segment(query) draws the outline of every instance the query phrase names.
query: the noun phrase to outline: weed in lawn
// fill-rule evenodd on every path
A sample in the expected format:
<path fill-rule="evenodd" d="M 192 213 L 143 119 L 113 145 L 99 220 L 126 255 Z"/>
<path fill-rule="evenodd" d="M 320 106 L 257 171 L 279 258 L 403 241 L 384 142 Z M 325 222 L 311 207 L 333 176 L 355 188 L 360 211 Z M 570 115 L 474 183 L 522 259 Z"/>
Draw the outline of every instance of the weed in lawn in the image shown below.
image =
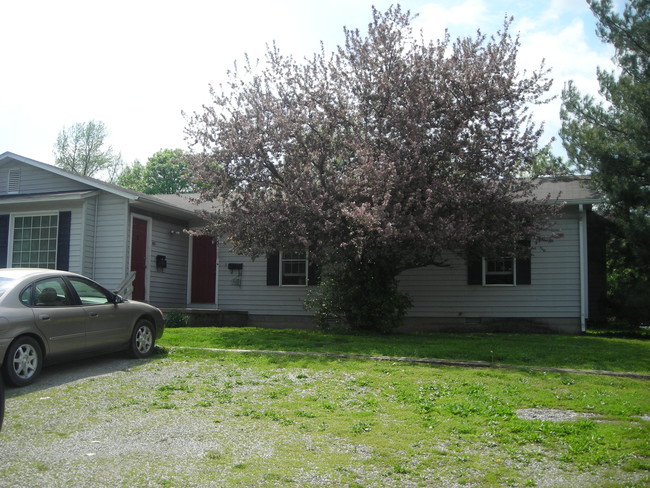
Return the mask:
<path fill-rule="evenodd" d="M 177 408 L 177 405 L 173 403 L 169 402 L 162 402 L 154 401 L 151 405 L 152 408 L 156 409 L 169 410 L 173 410 Z"/>
<path fill-rule="evenodd" d="M 352 426 L 351 430 L 353 433 L 358 434 L 368 432 L 372 429 L 371 428 L 370 424 L 365 422 L 357 422 Z"/>

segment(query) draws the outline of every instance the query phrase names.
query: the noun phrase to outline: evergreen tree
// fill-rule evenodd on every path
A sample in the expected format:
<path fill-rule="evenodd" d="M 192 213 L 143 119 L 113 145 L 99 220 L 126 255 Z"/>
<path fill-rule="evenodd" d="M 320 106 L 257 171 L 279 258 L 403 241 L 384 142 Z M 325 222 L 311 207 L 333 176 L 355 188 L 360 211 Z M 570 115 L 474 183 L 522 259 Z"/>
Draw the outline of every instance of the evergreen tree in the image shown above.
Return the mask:
<path fill-rule="evenodd" d="M 582 170 L 591 173 L 593 180 L 606 199 L 606 212 L 614 224 L 612 239 L 608 250 L 610 254 L 610 290 L 617 315 L 637 323 L 647 321 L 650 316 L 650 209 L 650 0 L 630 0 L 621 14 L 615 11 L 611 0 L 589 0 L 590 6 L 598 21 L 598 34 L 603 41 L 614 45 L 615 59 L 621 73 L 608 72 L 598 69 L 597 74 L 603 100 L 581 95 L 573 84 L 569 83 L 563 91 L 562 125 L 561 136 L 569 158 Z"/>

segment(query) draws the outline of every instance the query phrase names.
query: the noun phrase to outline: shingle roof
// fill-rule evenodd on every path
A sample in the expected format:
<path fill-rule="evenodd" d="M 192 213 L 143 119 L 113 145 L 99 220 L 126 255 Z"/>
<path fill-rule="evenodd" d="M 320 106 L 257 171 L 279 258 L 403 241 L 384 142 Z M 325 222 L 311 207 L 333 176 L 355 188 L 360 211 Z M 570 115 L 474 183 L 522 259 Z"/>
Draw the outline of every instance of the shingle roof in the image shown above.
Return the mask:
<path fill-rule="evenodd" d="M 593 186 L 589 176 L 564 176 L 560 177 L 554 177 L 542 178 L 540 184 L 535 190 L 534 195 L 538 198 L 545 198 L 550 195 L 551 200 L 557 199 L 561 202 L 569 204 L 593 204 L 602 202 L 602 198 Z"/>

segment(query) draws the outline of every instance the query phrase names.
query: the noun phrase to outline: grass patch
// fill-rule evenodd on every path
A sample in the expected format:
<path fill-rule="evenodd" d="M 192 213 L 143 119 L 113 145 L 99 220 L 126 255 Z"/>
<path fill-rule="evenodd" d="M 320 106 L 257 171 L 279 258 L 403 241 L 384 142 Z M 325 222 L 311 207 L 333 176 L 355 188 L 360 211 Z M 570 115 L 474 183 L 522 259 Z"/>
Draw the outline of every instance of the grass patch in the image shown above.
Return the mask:
<path fill-rule="evenodd" d="M 91 486 L 143 486 L 152 472 L 155 486 L 181 487 L 202 486 L 294 486 L 311 487 L 334 486 L 392 487 L 411 486 L 468 486 L 487 488 L 508 486 L 639 487 L 650 484 L 650 397 L 648 380 L 526 370 L 479 369 L 357 359 L 220 352 L 195 349 L 171 348 L 125 374 L 106 375 L 42 390 L 10 390 L 6 422 L 0 437 L 0 477 L 7 486 L 22 486 L 25 479 L 35 486 L 72 486 L 82 471 Z M 569 410 L 582 416 L 572 421 L 525 420 L 517 414 L 519 409 Z M 369 339 L 372 348 L 381 348 L 384 337 L 351 336 L 334 343 L 356 350 Z M 193 346 L 201 335 L 188 328 L 186 337 L 169 335 L 167 345 Z M 414 345 L 385 344 L 394 352 Z M 422 341 L 443 342 L 444 335 L 431 336 Z M 314 338 L 301 331 L 288 337 Z M 452 351 L 441 343 L 439 351 Z M 580 356 L 581 348 L 574 349 L 573 356 Z M 254 337 L 255 329 L 242 331 Z M 526 337 L 511 340 L 523 344 Z M 434 344 L 422 344 L 423 351 Z M 390 336 L 397 343 L 401 336 Z"/>
<path fill-rule="evenodd" d="M 160 344 L 164 346 L 184 346 L 232 349 L 274 350 L 378 355 L 385 356 L 481 361 L 522 366 L 604 370 L 624 372 L 650 373 L 650 340 L 612 338 L 588 335 L 584 336 L 505 334 L 460 334 L 422 333 L 382 335 L 344 335 L 302 330 L 279 329 L 231 328 L 180 328 L 166 330 Z"/>

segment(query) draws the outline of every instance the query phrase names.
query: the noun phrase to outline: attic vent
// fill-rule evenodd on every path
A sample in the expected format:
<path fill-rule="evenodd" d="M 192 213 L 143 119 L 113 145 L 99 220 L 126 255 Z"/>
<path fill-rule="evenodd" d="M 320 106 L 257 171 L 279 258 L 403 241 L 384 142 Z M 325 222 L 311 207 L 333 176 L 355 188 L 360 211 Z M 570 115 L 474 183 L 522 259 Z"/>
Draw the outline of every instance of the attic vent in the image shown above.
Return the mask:
<path fill-rule="evenodd" d="M 8 184 L 7 193 L 12 194 L 16 194 L 20 192 L 20 169 L 10 169 L 9 172 Z"/>

